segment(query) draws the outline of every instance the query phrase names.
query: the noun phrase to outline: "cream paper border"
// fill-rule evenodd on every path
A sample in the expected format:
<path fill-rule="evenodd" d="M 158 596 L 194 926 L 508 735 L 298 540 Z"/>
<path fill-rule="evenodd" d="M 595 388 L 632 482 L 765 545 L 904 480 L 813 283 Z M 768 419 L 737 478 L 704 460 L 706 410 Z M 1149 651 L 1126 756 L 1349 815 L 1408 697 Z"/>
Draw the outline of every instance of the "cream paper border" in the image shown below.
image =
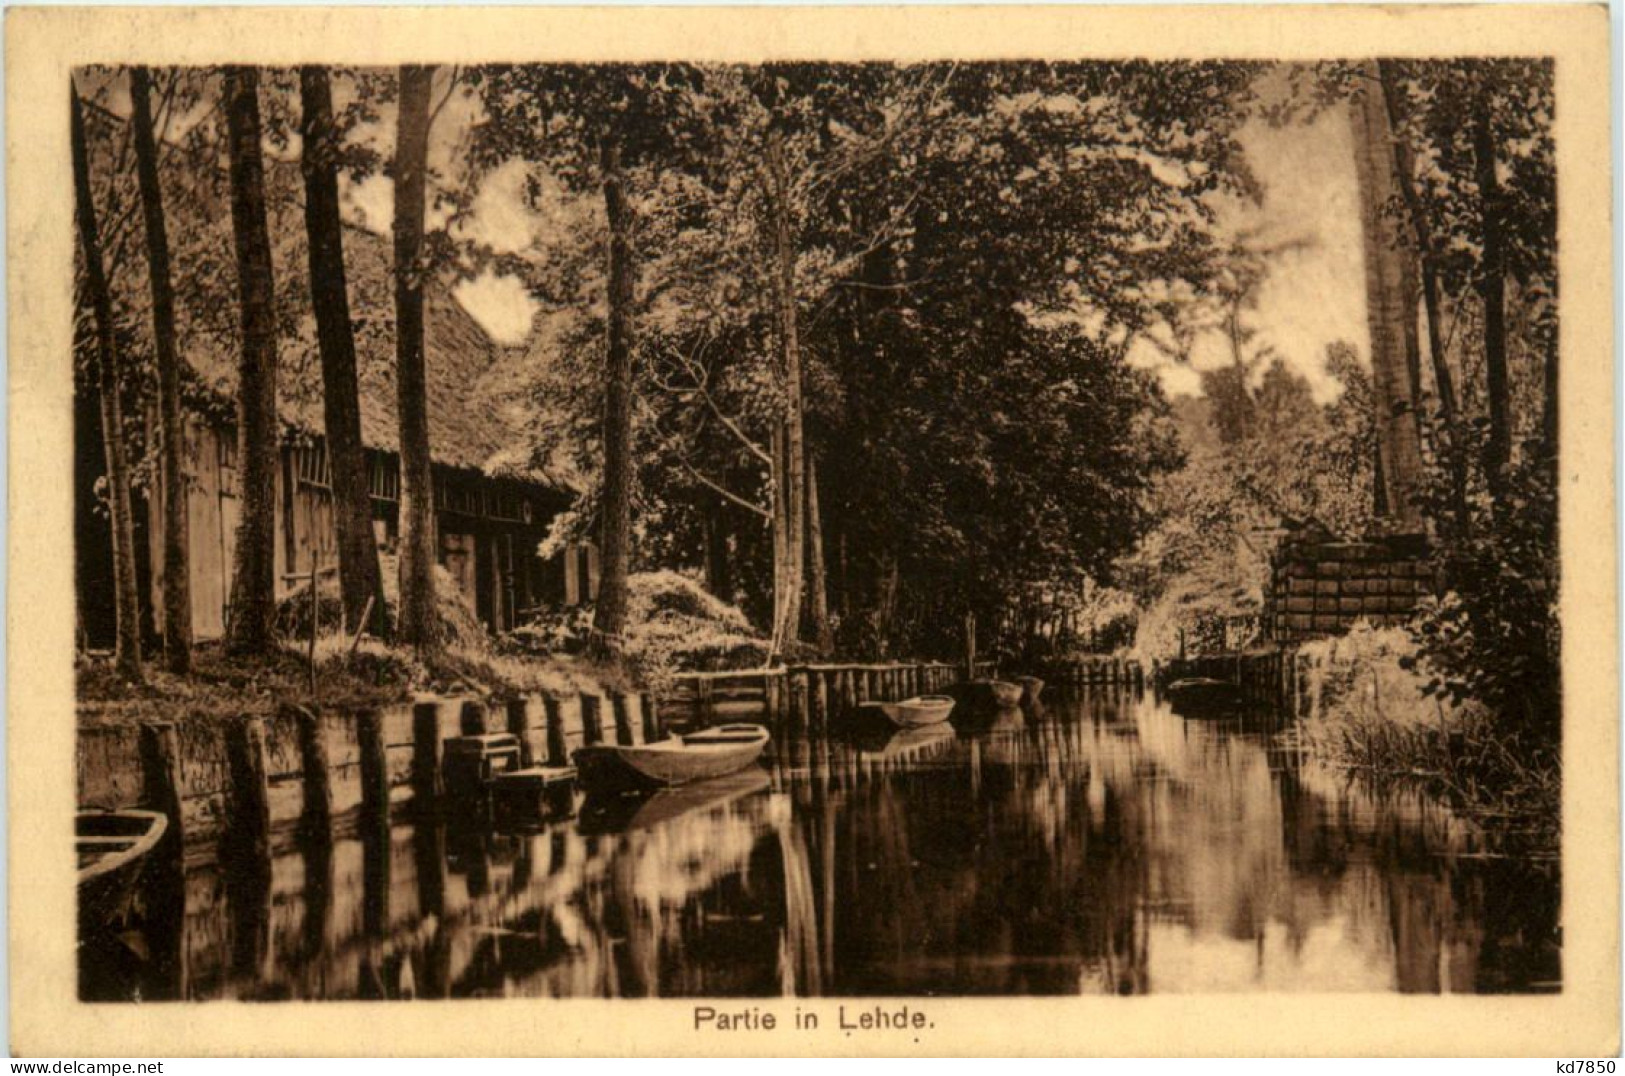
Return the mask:
<path fill-rule="evenodd" d="M 1547 1055 L 1594 1056 L 1619 1052 L 1618 744 L 1608 23 L 1604 6 L 1039 8 L 1035 7 L 514 9 L 8 9 L 6 18 L 10 353 L 9 738 L 12 1051 L 45 1056 L 321 1055 L 654 1054 Z M 695 1033 L 690 1001 L 319 1002 L 86 1005 L 76 1002 L 71 830 L 74 738 L 70 327 L 72 210 L 66 91 L 71 66 L 93 62 L 294 64 L 679 58 L 721 60 L 1096 57 L 1305 59 L 1452 54 L 1556 56 L 1562 316 L 1562 531 L 1566 764 L 1563 884 L 1564 990 L 1559 996 L 1503 998 L 1348 995 L 1158 995 L 1137 999 L 923 1000 L 934 1027 L 923 1032 L 846 1034 L 834 1028 L 837 1001 L 800 1002 L 825 1016 L 820 1032 L 785 1030 L 797 1001 L 754 1002 L 780 1016 L 778 1032 Z"/>

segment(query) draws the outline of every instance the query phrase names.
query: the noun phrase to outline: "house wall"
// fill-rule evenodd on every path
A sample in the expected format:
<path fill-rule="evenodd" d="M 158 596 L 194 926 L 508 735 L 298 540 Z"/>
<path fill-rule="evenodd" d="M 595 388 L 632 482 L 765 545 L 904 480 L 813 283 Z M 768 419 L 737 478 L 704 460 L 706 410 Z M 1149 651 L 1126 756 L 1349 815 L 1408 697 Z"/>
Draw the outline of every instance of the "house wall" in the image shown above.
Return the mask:
<path fill-rule="evenodd" d="M 1266 620 L 1272 640 L 1290 642 L 1346 632 L 1358 619 L 1377 625 L 1404 624 L 1432 586 L 1433 568 L 1422 543 L 1412 538 L 1381 541 L 1353 542 L 1326 541 L 1286 542 L 1273 558 L 1270 590 L 1266 597 Z"/>
<path fill-rule="evenodd" d="M 446 501 L 454 507 L 437 511 L 439 557 L 483 622 L 497 631 L 510 629 L 523 610 L 562 600 L 565 587 L 549 583 L 569 574 L 565 564 L 545 565 L 535 556 L 549 518 L 537 505 L 538 495 L 527 495 L 514 483 L 500 483 L 467 473 L 442 473 L 438 467 L 435 482 L 455 494 Z M 235 434 L 187 416 L 187 442 L 183 468 L 188 484 L 190 582 L 194 637 L 205 641 L 224 637 L 239 511 L 240 489 Z M 337 539 L 333 500 L 325 457 L 319 441 L 315 446 L 285 446 L 276 478 L 276 586 L 279 599 L 300 585 L 314 563 L 319 570 L 337 566 Z M 394 456 L 372 453 L 375 530 L 381 552 L 393 553 L 397 533 L 398 483 L 392 473 Z M 162 490 L 160 482 L 154 488 L 149 539 L 152 564 L 162 564 Z M 512 519 L 489 519 L 473 509 L 486 505 L 510 505 L 527 502 Z M 163 601 L 162 572 L 153 572 L 151 598 L 160 631 Z"/>

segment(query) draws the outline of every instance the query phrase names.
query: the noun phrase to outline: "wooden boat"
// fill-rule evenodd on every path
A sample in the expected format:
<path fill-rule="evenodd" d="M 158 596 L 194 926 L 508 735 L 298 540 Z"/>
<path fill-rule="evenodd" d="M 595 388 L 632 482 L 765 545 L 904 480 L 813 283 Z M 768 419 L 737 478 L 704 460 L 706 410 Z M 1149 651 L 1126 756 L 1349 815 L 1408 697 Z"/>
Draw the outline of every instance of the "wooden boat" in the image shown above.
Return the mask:
<path fill-rule="evenodd" d="M 1177 712 L 1189 714 L 1207 714 L 1227 711 L 1238 707 L 1242 701 L 1240 687 L 1232 682 L 1204 677 L 1190 677 L 1173 681 L 1166 686 L 1165 693 L 1173 709 Z"/>
<path fill-rule="evenodd" d="M 1018 679 L 1022 689 L 1021 704 L 1028 706 L 1036 705 L 1045 685 L 1043 680 L 1035 676 L 1025 676 Z"/>
<path fill-rule="evenodd" d="M 971 705 L 981 708 L 1001 709 L 1019 706 L 1023 696 L 1022 684 L 990 679 L 980 679 L 971 681 L 965 685 L 965 695 Z"/>
<path fill-rule="evenodd" d="M 900 729 L 932 725 L 946 721 L 955 704 L 955 700 L 948 696 L 936 695 L 914 696 L 898 702 L 885 702 L 875 701 L 864 704 L 867 708 L 879 711 L 895 726 Z"/>
<path fill-rule="evenodd" d="M 77 813 L 75 823 L 75 844 L 77 856 L 79 913 L 81 929 L 113 926 L 126 917 L 149 854 L 167 831 L 167 819 L 162 813 L 140 810 L 82 811 Z"/>
<path fill-rule="evenodd" d="M 754 763 L 771 739 L 765 727 L 749 724 L 728 724 L 643 745 L 600 745 L 578 749 L 572 755 L 581 785 L 590 792 L 653 790 L 734 773 Z"/>

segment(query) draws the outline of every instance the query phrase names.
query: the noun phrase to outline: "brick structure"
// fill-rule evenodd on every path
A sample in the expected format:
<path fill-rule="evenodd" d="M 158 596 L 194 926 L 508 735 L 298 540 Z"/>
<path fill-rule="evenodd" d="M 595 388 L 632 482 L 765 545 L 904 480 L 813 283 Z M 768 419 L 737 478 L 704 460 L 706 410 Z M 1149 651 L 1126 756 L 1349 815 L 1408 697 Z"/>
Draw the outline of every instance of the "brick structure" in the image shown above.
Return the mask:
<path fill-rule="evenodd" d="M 1419 601 L 1433 590 L 1435 572 L 1422 536 L 1381 537 L 1357 541 L 1337 541 L 1318 534 L 1296 534 L 1282 541 L 1272 557 L 1270 584 L 1265 597 L 1264 628 L 1273 641 L 1287 643 L 1346 632 L 1360 618 L 1377 626 L 1406 623 Z"/>

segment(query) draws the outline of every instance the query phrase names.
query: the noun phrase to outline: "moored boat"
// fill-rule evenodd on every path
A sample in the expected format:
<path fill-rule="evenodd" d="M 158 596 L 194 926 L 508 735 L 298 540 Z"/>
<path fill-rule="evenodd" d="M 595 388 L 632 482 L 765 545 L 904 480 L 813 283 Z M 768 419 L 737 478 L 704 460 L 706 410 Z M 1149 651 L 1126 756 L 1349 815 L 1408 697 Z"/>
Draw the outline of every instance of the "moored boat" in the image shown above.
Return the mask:
<path fill-rule="evenodd" d="M 167 830 L 168 820 L 162 813 L 143 810 L 79 811 L 75 820 L 75 843 L 77 858 L 77 884 L 81 930 L 114 926 L 127 915 L 148 856 Z"/>
<path fill-rule="evenodd" d="M 951 697 L 940 695 L 914 696 L 897 702 L 870 702 L 865 706 L 880 712 L 898 728 L 909 728 L 932 725 L 946 721 L 956 702 Z"/>
<path fill-rule="evenodd" d="M 981 708 L 1001 709 L 1019 706 L 1023 696 L 1023 686 L 1019 683 L 990 679 L 972 680 L 964 686 L 966 698 L 971 705 Z"/>
<path fill-rule="evenodd" d="M 1189 677 L 1173 681 L 1166 686 L 1165 693 L 1171 706 L 1177 712 L 1194 715 L 1221 713 L 1238 707 L 1242 701 L 1240 687 L 1232 682 L 1204 677 Z"/>
<path fill-rule="evenodd" d="M 728 724 L 643 745 L 598 745 L 579 749 L 572 754 L 580 784 L 590 792 L 653 790 L 735 773 L 755 762 L 771 738 L 765 727 L 748 724 Z"/>

